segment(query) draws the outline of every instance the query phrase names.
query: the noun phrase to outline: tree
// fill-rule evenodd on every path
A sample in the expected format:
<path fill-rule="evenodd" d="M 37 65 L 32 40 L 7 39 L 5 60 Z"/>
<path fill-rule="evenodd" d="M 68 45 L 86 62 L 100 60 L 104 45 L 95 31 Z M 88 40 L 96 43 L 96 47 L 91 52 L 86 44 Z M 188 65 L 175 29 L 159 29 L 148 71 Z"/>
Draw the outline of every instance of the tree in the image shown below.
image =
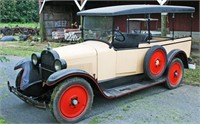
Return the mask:
<path fill-rule="evenodd" d="M 21 23 L 28 22 L 38 22 L 39 18 L 38 12 L 39 10 L 38 4 L 38 0 L 0 0 L 0 21 L 3 22 L 23 22 Z"/>
<path fill-rule="evenodd" d="M 16 1 L 14 0 L 0 0 L 1 12 L 1 21 L 4 22 L 10 22 L 15 21 L 13 20 L 17 17 L 15 15 L 16 11 L 15 4 L 16 6 Z"/>

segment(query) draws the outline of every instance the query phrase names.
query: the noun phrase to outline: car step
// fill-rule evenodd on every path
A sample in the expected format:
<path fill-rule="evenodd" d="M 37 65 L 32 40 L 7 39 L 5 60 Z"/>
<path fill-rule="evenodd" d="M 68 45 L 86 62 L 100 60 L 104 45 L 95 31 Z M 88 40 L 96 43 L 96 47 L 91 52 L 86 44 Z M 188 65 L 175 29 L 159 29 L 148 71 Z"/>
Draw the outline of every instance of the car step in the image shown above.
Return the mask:
<path fill-rule="evenodd" d="M 129 94 L 136 91 L 149 87 L 155 85 L 162 83 L 166 81 L 166 78 L 163 77 L 157 80 L 151 80 L 145 81 L 134 83 L 131 84 L 131 83 L 125 85 L 119 86 L 113 88 L 107 89 L 104 90 L 104 94 L 108 97 L 112 98 L 119 97 L 124 95 Z"/>

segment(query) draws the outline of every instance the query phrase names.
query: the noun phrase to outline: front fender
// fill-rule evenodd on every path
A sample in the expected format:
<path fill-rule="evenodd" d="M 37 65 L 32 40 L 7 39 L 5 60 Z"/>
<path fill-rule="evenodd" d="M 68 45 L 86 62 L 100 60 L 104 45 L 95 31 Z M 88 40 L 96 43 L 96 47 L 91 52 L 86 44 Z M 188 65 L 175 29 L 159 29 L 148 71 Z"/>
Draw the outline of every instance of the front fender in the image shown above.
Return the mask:
<path fill-rule="evenodd" d="M 20 61 L 15 65 L 14 70 L 16 70 L 22 68 L 24 69 L 25 65 L 27 65 L 27 63 L 31 62 L 31 59 L 24 59 Z"/>
<path fill-rule="evenodd" d="M 16 67 L 15 65 L 14 70 L 20 69 L 20 67 L 23 71 L 22 78 L 21 76 L 20 89 L 22 90 L 26 90 L 26 89 L 34 84 L 42 82 L 41 74 L 39 72 L 39 68 L 33 65 L 31 60 L 29 59 L 25 59 L 23 60 L 22 60 L 16 64 Z"/>
<path fill-rule="evenodd" d="M 174 58 L 178 58 L 181 59 L 182 63 L 183 61 L 184 68 L 188 68 L 188 60 L 187 56 L 185 52 L 179 49 L 174 49 L 176 50 L 172 50 L 168 55 L 168 59 L 167 66 L 168 67 L 170 63 L 171 63 Z"/>
<path fill-rule="evenodd" d="M 90 74 L 85 71 L 78 69 L 64 69 L 59 71 L 58 71 L 49 76 L 49 77 L 46 82 L 46 85 L 51 86 L 56 84 L 63 80 L 68 78 L 72 76 L 86 77 L 93 81 L 93 82 L 97 82 L 96 81 Z"/>

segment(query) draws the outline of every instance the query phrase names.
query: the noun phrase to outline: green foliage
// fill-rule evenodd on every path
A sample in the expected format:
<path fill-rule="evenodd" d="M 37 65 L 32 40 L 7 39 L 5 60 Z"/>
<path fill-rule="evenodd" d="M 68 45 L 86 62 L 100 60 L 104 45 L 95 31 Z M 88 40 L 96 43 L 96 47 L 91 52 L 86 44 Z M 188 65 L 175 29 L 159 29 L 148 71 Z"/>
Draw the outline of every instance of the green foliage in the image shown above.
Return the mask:
<path fill-rule="evenodd" d="M 0 0 L 0 22 L 7 22 L 5 23 L 12 22 L 19 22 L 23 23 L 30 22 L 38 22 L 39 18 L 38 13 L 39 8 L 38 7 L 38 0 Z"/>
<path fill-rule="evenodd" d="M 0 56 L 0 62 L 5 62 L 3 61 L 7 62 L 10 60 L 4 56 Z"/>
<path fill-rule="evenodd" d="M 0 117 L 0 124 L 7 124 L 7 123 L 3 117 Z"/>

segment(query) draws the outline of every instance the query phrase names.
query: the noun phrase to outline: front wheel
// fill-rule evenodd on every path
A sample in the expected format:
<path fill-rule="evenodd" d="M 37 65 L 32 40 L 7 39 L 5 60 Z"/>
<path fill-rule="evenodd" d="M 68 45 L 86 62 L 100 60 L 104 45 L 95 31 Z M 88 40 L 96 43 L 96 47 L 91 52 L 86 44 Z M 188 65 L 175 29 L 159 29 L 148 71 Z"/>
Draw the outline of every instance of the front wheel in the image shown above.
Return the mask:
<path fill-rule="evenodd" d="M 75 123 L 81 120 L 84 116 L 91 108 L 93 101 L 93 92 L 91 87 L 89 83 L 85 80 L 81 78 L 70 78 L 58 85 L 54 90 L 51 97 L 50 108 L 53 115 L 59 123 Z"/>
<path fill-rule="evenodd" d="M 181 83 L 183 78 L 184 72 L 184 67 L 182 62 L 179 58 L 175 58 L 170 64 L 167 69 L 167 80 L 165 84 L 168 89 L 173 89 L 178 87 Z"/>

